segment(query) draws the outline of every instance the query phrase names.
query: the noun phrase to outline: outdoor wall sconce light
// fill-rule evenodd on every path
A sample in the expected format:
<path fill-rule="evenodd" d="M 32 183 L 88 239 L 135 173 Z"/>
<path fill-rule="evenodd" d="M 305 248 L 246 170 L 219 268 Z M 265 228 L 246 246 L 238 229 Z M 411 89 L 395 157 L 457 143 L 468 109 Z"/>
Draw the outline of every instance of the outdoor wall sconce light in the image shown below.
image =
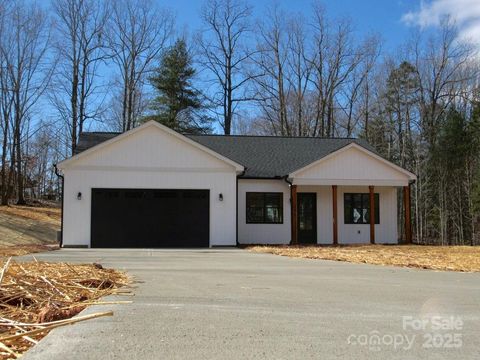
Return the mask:
<path fill-rule="evenodd" d="M 82 193 L 80 192 L 78 192 L 77 196 L 77 200 L 81 200 L 82 198 Z"/>
<path fill-rule="evenodd" d="M 223 195 L 221 192 L 219 195 L 219 201 L 223 201 Z"/>

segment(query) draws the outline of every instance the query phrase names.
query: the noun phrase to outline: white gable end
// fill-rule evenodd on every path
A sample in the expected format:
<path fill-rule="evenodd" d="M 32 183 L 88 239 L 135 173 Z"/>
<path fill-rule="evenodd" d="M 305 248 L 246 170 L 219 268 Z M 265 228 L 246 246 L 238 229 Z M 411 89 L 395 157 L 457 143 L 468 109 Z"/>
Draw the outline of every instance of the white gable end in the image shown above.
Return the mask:
<path fill-rule="evenodd" d="M 191 143 L 189 139 L 171 133 L 158 126 L 146 126 L 134 133 L 121 139 L 109 143 L 91 151 L 82 156 L 82 152 L 72 164 L 67 164 L 68 167 L 79 169 L 115 169 L 171 170 L 181 171 L 183 169 L 194 170 L 232 171 L 236 168 L 234 166 Z"/>
<path fill-rule="evenodd" d="M 298 170 L 291 174 L 294 184 L 303 185 L 367 185 L 390 186 L 404 186 L 408 185 L 409 181 L 415 179 L 415 175 L 410 173 L 356 145 L 350 146 L 350 145 L 302 169 Z"/>

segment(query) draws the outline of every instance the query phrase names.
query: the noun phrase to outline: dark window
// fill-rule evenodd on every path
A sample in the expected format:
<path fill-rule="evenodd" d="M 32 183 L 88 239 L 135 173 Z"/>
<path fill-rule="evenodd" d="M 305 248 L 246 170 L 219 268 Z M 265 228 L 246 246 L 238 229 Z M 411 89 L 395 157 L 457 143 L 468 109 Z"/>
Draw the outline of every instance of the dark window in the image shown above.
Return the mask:
<path fill-rule="evenodd" d="M 250 192 L 246 192 L 246 223 L 265 223 L 278 224 L 283 223 L 283 193 L 272 193 Z"/>
<path fill-rule="evenodd" d="M 369 193 L 344 193 L 344 220 L 345 224 L 370 224 L 370 202 Z M 379 193 L 374 193 L 375 201 L 375 224 L 380 224 L 379 207 Z"/>

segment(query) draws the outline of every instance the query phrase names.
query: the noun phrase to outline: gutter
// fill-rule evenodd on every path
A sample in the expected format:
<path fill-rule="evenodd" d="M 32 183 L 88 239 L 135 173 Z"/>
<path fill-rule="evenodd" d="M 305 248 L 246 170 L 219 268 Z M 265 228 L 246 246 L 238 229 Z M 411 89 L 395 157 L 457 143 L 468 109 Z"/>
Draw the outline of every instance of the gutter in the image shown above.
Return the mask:
<path fill-rule="evenodd" d="M 285 175 L 283 178 L 285 182 L 287 182 L 291 187 L 293 184 L 293 182 L 289 180 L 288 179 L 288 175 Z"/>
<path fill-rule="evenodd" d="M 58 169 L 57 164 L 53 164 L 57 177 L 61 178 L 62 189 L 61 190 L 61 224 L 60 237 L 60 241 L 59 246 L 62 247 L 63 245 L 64 222 L 64 176 L 59 173 Z"/>

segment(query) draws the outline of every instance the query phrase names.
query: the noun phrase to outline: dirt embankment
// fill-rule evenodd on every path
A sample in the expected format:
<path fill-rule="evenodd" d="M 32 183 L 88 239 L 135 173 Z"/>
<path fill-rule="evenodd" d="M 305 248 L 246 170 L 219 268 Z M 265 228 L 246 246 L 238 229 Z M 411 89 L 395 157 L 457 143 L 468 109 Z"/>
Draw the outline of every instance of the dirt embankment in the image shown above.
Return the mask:
<path fill-rule="evenodd" d="M 61 209 L 53 207 L 43 207 L 21 206 L 12 205 L 10 206 L 0 206 L 0 256 L 6 256 L 21 255 L 32 252 L 46 250 L 57 245 L 57 232 L 61 226 Z"/>

